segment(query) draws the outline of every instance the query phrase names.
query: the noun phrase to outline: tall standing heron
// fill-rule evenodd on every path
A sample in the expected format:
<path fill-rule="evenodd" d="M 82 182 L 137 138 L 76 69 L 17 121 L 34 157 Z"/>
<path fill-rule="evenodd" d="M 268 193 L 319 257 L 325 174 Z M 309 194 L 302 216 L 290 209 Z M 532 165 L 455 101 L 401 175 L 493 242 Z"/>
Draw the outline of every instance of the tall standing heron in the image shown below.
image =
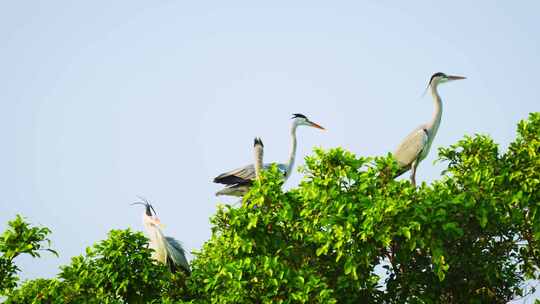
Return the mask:
<path fill-rule="evenodd" d="M 249 189 L 250 186 L 255 177 L 255 169 L 253 164 L 221 174 L 214 178 L 214 183 L 218 183 L 226 185 L 226 187 L 215 194 L 217 195 L 224 195 L 241 197 L 245 195 Z M 300 126 L 306 126 L 313 127 L 318 129 L 325 130 L 322 126 L 309 120 L 304 114 L 293 114 L 291 128 L 291 148 L 288 163 L 284 164 L 280 163 L 277 164 L 278 168 L 283 172 L 285 181 L 289 178 L 293 170 L 295 161 L 297 144 L 296 130 Z M 264 164 L 264 169 L 268 168 L 271 164 Z"/>
<path fill-rule="evenodd" d="M 255 138 L 254 141 L 254 158 L 255 160 L 254 165 L 255 175 L 257 179 L 259 179 L 261 175 L 263 168 L 264 146 L 262 140 L 259 138 Z"/>
<path fill-rule="evenodd" d="M 402 174 L 411 169 L 411 174 L 410 179 L 413 186 L 416 186 L 416 170 L 420 162 L 425 159 L 429 152 L 434 139 L 440 126 L 442 114 L 442 101 L 437 89 L 439 84 L 445 83 L 451 81 L 465 79 L 465 77 L 448 75 L 439 72 L 432 75 L 428 85 L 433 98 L 435 107 L 432 118 L 429 122 L 420 126 L 410 133 L 400 144 L 393 154 L 397 161 L 400 168 L 397 176 Z"/>
<path fill-rule="evenodd" d="M 145 211 L 143 214 L 143 224 L 144 226 L 150 241 L 150 246 L 153 250 L 152 258 L 159 262 L 168 266 L 170 270 L 174 272 L 180 269 L 184 271 L 189 275 L 190 273 L 190 268 L 185 255 L 185 252 L 180 242 L 173 238 L 172 237 L 164 236 L 161 230 L 162 225 L 152 205 L 145 199 L 141 199 L 143 202 L 136 202 L 131 205 L 139 204 L 145 206 Z"/>

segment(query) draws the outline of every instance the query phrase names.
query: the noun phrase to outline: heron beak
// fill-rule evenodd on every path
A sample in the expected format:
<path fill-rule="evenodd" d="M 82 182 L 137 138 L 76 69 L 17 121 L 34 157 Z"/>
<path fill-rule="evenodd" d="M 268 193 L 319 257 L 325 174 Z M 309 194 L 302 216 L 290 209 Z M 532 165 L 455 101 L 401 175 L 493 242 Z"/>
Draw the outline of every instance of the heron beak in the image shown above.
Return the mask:
<path fill-rule="evenodd" d="M 447 76 L 447 79 L 450 81 L 459 80 L 466 79 L 466 77 L 460 76 L 451 75 Z"/>
<path fill-rule="evenodd" d="M 311 127 L 317 128 L 322 130 L 326 130 L 326 129 L 318 124 L 315 123 L 310 121 L 310 123 L 309 121 Z"/>

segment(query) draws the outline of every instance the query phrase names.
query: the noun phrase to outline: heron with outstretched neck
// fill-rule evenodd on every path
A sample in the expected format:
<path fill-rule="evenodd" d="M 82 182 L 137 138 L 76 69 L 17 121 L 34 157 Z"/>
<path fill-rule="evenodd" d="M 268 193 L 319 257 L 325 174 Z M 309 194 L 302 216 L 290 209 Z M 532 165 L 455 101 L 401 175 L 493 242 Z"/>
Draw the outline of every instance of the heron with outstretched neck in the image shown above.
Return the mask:
<path fill-rule="evenodd" d="M 141 198 L 142 201 L 132 203 L 132 205 L 141 205 L 145 206 L 145 211 L 143 214 L 143 223 L 150 242 L 150 246 L 153 250 L 152 258 L 161 263 L 168 266 L 170 270 L 174 272 L 180 269 L 189 275 L 190 273 L 190 268 L 185 255 L 185 252 L 180 242 L 173 238 L 172 237 L 164 236 L 161 230 L 162 225 L 152 205 L 145 199 Z"/>
<path fill-rule="evenodd" d="M 243 197 L 246 194 L 256 176 L 254 163 L 244 167 L 226 172 L 214 178 L 214 182 L 226 185 L 226 187 L 215 194 L 217 195 L 223 195 Z M 296 131 L 299 126 L 307 126 L 323 130 L 325 130 L 322 126 L 309 120 L 304 114 L 293 114 L 291 128 L 291 146 L 288 163 L 278 163 L 277 166 L 279 170 L 283 173 L 285 182 L 289 178 L 294 168 L 297 145 L 297 140 Z M 266 169 L 272 165 L 269 163 L 263 165 L 263 169 Z"/>
<path fill-rule="evenodd" d="M 433 114 L 432 118 L 429 122 L 418 127 L 403 140 L 393 154 L 399 165 L 399 169 L 397 177 L 411 169 L 410 181 L 416 187 L 416 171 L 420 162 L 427 157 L 434 139 L 440 126 L 442 115 L 442 101 L 438 91 L 438 86 L 443 83 L 458 80 L 465 79 L 465 77 L 459 76 L 447 75 L 438 71 L 438 73 L 433 74 L 429 82 L 428 87 L 433 98 L 435 108 Z"/>

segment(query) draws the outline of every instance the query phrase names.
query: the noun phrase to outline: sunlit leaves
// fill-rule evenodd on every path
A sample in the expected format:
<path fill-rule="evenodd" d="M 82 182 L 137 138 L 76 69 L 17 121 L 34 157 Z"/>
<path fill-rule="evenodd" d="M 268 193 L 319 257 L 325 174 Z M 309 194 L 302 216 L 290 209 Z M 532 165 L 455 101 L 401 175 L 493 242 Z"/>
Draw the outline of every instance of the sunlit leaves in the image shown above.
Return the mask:
<path fill-rule="evenodd" d="M 212 221 L 230 223 L 214 231 L 214 235 L 196 261 L 197 267 L 204 268 L 204 277 L 216 273 L 207 266 L 219 268 L 223 263 L 231 263 L 242 270 L 242 278 L 245 282 L 219 280 L 207 290 L 212 301 L 225 298 L 245 303 L 258 299 L 263 301 L 280 301 L 284 295 L 301 302 L 297 288 L 301 287 L 297 273 L 308 269 L 325 284 L 319 294 L 331 294 L 334 300 L 344 303 L 377 303 L 384 299 L 388 302 L 420 301 L 444 302 L 451 298 L 456 302 L 472 300 L 491 303 L 509 299 L 517 289 L 521 277 L 516 267 L 521 260 L 516 253 L 519 247 L 517 241 L 524 227 L 537 231 L 534 224 L 523 224 L 527 219 L 522 209 L 515 209 L 516 204 L 529 209 L 528 218 L 536 217 L 532 207 L 535 203 L 525 191 L 537 193 L 537 188 L 523 186 L 513 181 L 535 178 L 532 174 L 524 176 L 508 169 L 515 164 L 524 164 L 523 160 L 510 157 L 510 153 L 501 155 L 498 146 L 486 135 L 467 137 L 447 149 L 441 149 L 441 160 L 448 164 L 445 178 L 432 184 L 414 188 L 406 181 L 393 181 L 391 177 L 398 168 L 392 157 L 360 158 L 340 148 L 328 150 L 316 149 L 314 155 L 306 158 L 306 164 L 301 170 L 305 177 L 298 187 L 285 194 L 281 190 L 280 177 L 274 169 L 266 173 L 246 197 L 241 208 L 218 214 Z M 374 274 L 375 267 L 381 263 L 388 263 L 384 291 L 376 285 L 379 280 Z M 537 141 L 537 134 L 532 137 L 530 123 L 520 123 L 521 133 L 527 132 L 528 144 Z M 524 146 L 522 155 L 538 158 L 537 150 Z M 266 271 L 271 256 L 272 267 L 285 275 L 275 278 L 275 271 Z M 527 246 L 527 255 L 532 255 L 534 246 Z M 250 257 L 249 264 L 235 262 Z M 525 171 L 533 164 L 527 160 Z M 248 253 L 243 244 L 250 244 Z M 534 113 L 531 120 L 539 120 Z"/>
<path fill-rule="evenodd" d="M 466 136 L 454 145 L 439 150 L 440 161 L 447 165 L 441 179 L 415 188 L 406 180 L 393 180 L 398 165 L 389 153 L 384 157 L 359 157 L 341 148 L 326 150 L 317 148 L 301 170 L 305 177 L 297 187 L 284 192 L 282 175 L 276 167 L 266 170 L 238 207 L 219 205 L 212 219 L 212 236 L 195 255 L 191 277 L 173 275 L 165 268 L 152 262 L 143 235 L 129 231 L 112 231 L 107 239 L 87 249 L 85 256 L 73 257 L 71 264 L 62 268 L 60 279 L 30 281 L 15 290 L 9 300 L 13 303 L 28 302 L 37 297 L 52 301 L 98 303 L 179 303 L 183 301 L 194 303 L 504 303 L 522 293 L 520 287 L 525 279 L 538 278 L 540 259 L 540 113 L 534 113 L 518 124 L 518 136 L 505 152 L 495 142 L 486 135 Z M 9 238 L 3 240 L 18 252 L 35 252 L 37 238 Z M 14 270 L 0 259 L 2 269 Z"/>
<path fill-rule="evenodd" d="M 8 222 L 7 228 L 0 237 L 0 295 L 4 294 L 14 288 L 18 279 L 17 274 L 19 268 L 13 263 L 13 259 L 22 254 L 27 254 L 33 257 L 40 257 L 40 251 L 47 251 L 57 256 L 57 252 L 50 248 L 50 241 L 47 237 L 50 233 L 49 229 L 45 227 L 34 227 L 29 224 L 18 214 L 15 219 Z"/>

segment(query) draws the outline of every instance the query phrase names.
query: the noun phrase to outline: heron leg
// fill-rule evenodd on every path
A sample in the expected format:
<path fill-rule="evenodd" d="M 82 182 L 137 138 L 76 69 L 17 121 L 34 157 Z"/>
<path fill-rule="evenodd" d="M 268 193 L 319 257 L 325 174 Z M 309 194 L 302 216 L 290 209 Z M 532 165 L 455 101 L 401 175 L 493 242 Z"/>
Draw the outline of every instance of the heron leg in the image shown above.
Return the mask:
<path fill-rule="evenodd" d="M 410 179 L 411 183 L 415 188 L 416 186 L 416 171 L 418 164 L 418 160 L 416 160 L 412 163 L 411 168 L 411 172 Z"/>

